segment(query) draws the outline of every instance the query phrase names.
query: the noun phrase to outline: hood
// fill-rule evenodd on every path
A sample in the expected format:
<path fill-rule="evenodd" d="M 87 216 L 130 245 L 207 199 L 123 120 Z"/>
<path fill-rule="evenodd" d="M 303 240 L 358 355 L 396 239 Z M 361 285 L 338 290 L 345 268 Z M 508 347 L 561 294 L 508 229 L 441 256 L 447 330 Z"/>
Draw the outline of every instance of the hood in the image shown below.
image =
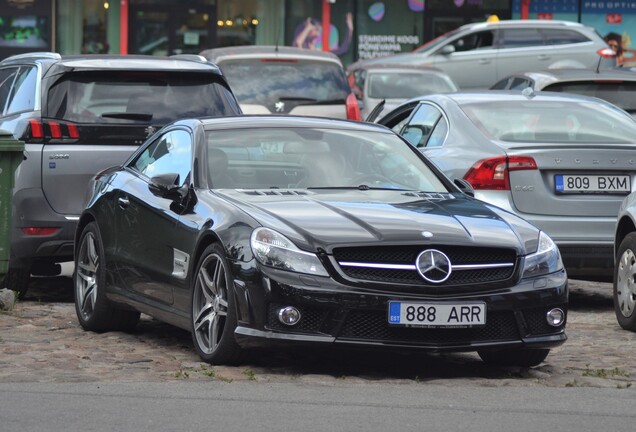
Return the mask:
<path fill-rule="evenodd" d="M 399 191 L 323 190 L 217 190 L 216 192 L 253 217 L 262 225 L 284 234 L 300 248 L 309 251 L 325 250 L 330 253 L 334 247 L 371 245 L 379 243 L 395 244 L 463 245 L 514 248 L 520 256 L 536 250 L 538 230 L 518 217 L 459 194 L 431 194 Z M 424 237 L 425 230 L 433 234 L 431 238 Z"/>

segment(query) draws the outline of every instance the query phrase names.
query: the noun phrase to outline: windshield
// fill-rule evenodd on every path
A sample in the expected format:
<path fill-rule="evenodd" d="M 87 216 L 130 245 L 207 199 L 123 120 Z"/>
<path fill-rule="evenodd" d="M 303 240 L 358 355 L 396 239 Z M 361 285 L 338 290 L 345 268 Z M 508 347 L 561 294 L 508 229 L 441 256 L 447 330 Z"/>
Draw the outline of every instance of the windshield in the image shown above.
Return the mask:
<path fill-rule="evenodd" d="M 51 87 L 48 96 L 47 117 L 79 123 L 101 123 L 136 124 L 140 122 L 162 125 L 180 118 L 206 116 L 223 116 L 232 115 L 240 112 L 235 99 L 229 90 L 219 82 L 217 75 L 205 73 L 134 71 L 99 71 L 67 74 L 62 80 Z"/>
<path fill-rule="evenodd" d="M 391 133 L 354 130 L 299 128 L 257 128 L 240 130 L 219 130 L 207 131 L 209 176 L 212 188 L 264 189 L 277 188 L 373 188 L 443 192 L 448 191 L 442 182 L 419 157 L 417 151 L 397 136 Z"/>
<path fill-rule="evenodd" d="M 239 102 L 246 104 L 269 105 L 273 102 L 281 100 L 298 100 L 310 102 L 344 102 L 350 91 L 343 68 L 338 64 L 329 62 L 298 60 L 244 59 L 225 61 L 219 64 Z"/>
<path fill-rule="evenodd" d="M 387 72 L 369 73 L 367 78 L 369 82 L 368 87 L 368 96 L 372 98 L 383 99 L 409 99 L 413 97 L 437 93 L 452 92 L 457 90 L 453 83 L 449 80 L 434 74 Z"/>
<path fill-rule="evenodd" d="M 623 82 L 603 82 L 589 81 L 587 82 L 571 82 L 555 83 L 544 88 L 545 91 L 564 92 L 572 93 L 600 98 L 616 105 L 621 108 L 633 113 L 636 112 L 636 82 L 631 82 L 627 81 Z"/>
<path fill-rule="evenodd" d="M 514 142 L 561 142 L 585 144 L 590 143 L 636 143 L 636 122 L 622 111 L 607 104 L 585 101 L 575 102 L 553 101 L 521 101 L 515 100 L 464 104 L 462 109 L 476 126 L 489 137 L 503 141 Z"/>

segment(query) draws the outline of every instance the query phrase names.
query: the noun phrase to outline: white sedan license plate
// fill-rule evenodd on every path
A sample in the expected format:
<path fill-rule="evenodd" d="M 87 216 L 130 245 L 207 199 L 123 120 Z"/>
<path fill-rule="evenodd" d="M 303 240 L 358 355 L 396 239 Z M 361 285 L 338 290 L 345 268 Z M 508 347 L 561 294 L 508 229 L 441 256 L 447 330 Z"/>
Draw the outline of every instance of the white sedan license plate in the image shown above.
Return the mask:
<path fill-rule="evenodd" d="M 628 194 L 631 192 L 631 178 L 627 175 L 555 175 L 555 188 L 557 193 L 593 193 Z"/>
<path fill-rule="evenodd" d="M 484 302 L 461 303 L 418 303 L 390 301 L 389 306 L 388 323 L 394 325 L 428 327 L 462 327 L 486 325 L 486 306 Z"/>

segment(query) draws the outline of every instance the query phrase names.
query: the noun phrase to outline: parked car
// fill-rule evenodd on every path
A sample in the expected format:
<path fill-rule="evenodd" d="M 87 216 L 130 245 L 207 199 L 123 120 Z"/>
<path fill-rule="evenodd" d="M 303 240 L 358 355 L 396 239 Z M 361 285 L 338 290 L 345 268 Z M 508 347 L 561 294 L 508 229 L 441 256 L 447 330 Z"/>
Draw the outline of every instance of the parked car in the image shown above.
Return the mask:
<path fill-rule="evenodd" d="M 625 69 L 589 69 L 557 69 L 523 72 L 511 75 L 494 84 L 490 89 L 495 90 L 520 90 L 529 87 L 537 91 L 543 91 L 564 92 L 596 97 L 603 99 L 623 109 L 631 114 L 636 116 L 636 73 Z"/>
<path fill-rule="evenodd" d="M 125 164 L 97 175 L 90 189 L 94 193 L 80 219 L 77 232 L 74 285 L 78 320 L 85 330 L 133 329 L 142 312 L 192 332 L 194 345 L 202 360 L 216 364 L 240 361 L 243 349 L 284 345 L 342 346 L 443 351 L 477 351 L 485 361 L 530 366 L 542 362 L 551 348 L 566 341 L 567 279 L 557 247 L 545 233 L 506 211 L 471 198 L 468 184 L 458 181 L 465 194 L 410 145 L 391 131 L 376 125 L 310 117 L 246 116 L 222 119 L 192 119 L 175 122 L 147 141 Z"/>
<path fill-rule="evenodd" d="M 574 95 L 527 90 L 523 92 L 469 92 L 427 96 L 406 102 L 378 121 L 402 135 L 434 162 L 450 178 L 461 177 L 471 183 L 478 198 L 521 216 L 550 235 L 559 246 L 568 274 L 575 277 L 597 277 L 610 280 L 612 275 L 614 228 L 620 203 L 636 186 L 636 122 L 628 113 L 600 99 Z"/>
<path fill-rule="evenodd" d="M 613 296 L 615 313 L 619 324 L 624 329 L 636 332 L 636 216 L 636 193 L 631 193 L 623 201 L 619 211 L 616 227 L 614 245 L 615 261 L 613 287 Z"/>
<path fill-rule="evenodd" d="M 306 115 L 356 120 L 360 120 L 359 106 L 348 84 L 343 66 L 340 60 L 335 54 L 313 50 L 283 46 L 236 46 L 203 50 L 200 54 L 221 68 L 246 114 L 283 114 Z"/>
<path fill-rule="evenodd" d="M 214 116 L 235 115 L 241 112 L 237 102 L 219 69 L 201 57 L 190 55 L 161 58 L 146 56 L 61 56 L 56 53 L 30 53 L 10 57 L 0 62 L 0 127 L 26 143 L 24 160 L 17 171 L 13 200 L 10 268 L 3 284 L 25 296 L 30 275 L 54 275 L 60 272 L 59 262 L 73 261 L 73 238 L 77 221 L 85 203 L 85 188 L 90 178 L 98 171 L 126 160 L 138 146 L 163 125 L 184 116 Z"/>
<path fill-rule="evenodd" d="M 361 117 L 365 119 L 380 102 L 384 101 L 382 113 L 390 111 L 402 102 L 414 97 L 437 93 L 454 92 L 458 90 L 457 86 L 448 75 L 435 68 L 419 67 L 404 65 L 359 65 L 355 62 L 346 70 L 349 82 L 359 100 L 362 100 Z"/>
<path fill-rule="evenodd" d="M 496 22 L 486 22 L 467 24 L 441 36 L 414 50 L 413 52 L 365 60 L 366 63 L 402 63 L 436 67 L 449 75 L 461 89 L 489 88 L 496 81 L 518 71 L 565 67 L 597 67 L 600 61 L 601 67 L 612 67 L 616 65 L 616 58 L 599 57 L 599 51 L 609 47 L 594 28 L 573 22 L 552 20 L 503 20 Z"/>

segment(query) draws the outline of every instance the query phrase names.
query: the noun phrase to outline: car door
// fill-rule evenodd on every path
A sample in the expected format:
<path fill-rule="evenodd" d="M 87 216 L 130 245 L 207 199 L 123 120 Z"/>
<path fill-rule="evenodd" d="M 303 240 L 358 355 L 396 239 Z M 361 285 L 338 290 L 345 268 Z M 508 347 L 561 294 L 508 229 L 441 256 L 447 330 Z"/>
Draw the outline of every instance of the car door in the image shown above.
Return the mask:
<path fill-rule="evenodd" d="M 192 152 L 192 135 L 187 131 L 182 129 L 168 130 L 159 136 L 139 154 L 127 167 L 132 175 L 124 187 L 116 191 L 114 199 L 116 200 L 115 223 L 117 227 L 117 253 L 118 271 L 122 278 L 124 288 L 135 294 L 141 295 L 169 305 L 173 303 L 173 286 L 175 279 L 184 281 L 187 275 L 182 264 L 187 261 L 188 253 L 183 245 L 187 237 L 179 226 L 179 219 L 182 208 L 175 204 L 175 200 L 156 195 L 150 188 L 153 177 L 174 173 L 180 175 L 174 184 L 188 186 L 190 179 Z"/>
<path fill-rule="evenodd" d="M 554 60 L 554 54 L 544 46 L 543 38 L 538 29 L 521 27 L 519 28 L 503 28 L 499 30 L 498 43 L 499 48 L 497 60 L 496 75 L 490 85 L 498 80 L 514 73 L 547 68 Z"/>
<path fill-rule="evenodd" d="M 462 90 L 474 88 L 489 88 L 496 80 L 496 66 L 497 50 L 494 45 L 496 30 L 488 30 L 476 31 L 456 38 L 440 48 L 432 58 L 435 66 L 449 75 Z"/>

